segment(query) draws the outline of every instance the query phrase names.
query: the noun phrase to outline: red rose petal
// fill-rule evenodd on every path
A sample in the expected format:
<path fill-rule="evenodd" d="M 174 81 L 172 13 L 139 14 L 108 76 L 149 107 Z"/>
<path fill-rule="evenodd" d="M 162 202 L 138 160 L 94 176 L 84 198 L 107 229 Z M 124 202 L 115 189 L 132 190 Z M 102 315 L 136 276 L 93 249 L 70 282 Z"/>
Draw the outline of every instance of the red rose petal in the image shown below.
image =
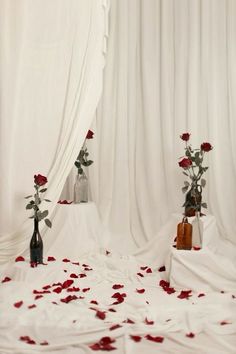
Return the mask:
<path fill-rule="evenodd" d="M 136 323 L 132 320 L 128 318 L 127 319 L 122 322 L 124 323 L 133 324 Z"/>
<path fill-rule="evenodd" d="M 77 287 L 70 287 L 72 288 L 67 288 L 66 291 L 69 292 L 76 292 L 80 291 L 80 288 L 79 287 L 75 288 Z"/>
<path fill-rule="evenodd" d="M 98 302 L 95 300 L 91 300 L 90 303 L 93 304 L 98 305 Z"/>
<path fill-rule="evenodd" d="M 58 287 L 54 289 L 53 292 L 58 293 L 58 294 L 61 293 L 62 289 L 61 287 Z"/>
<path fill-rule="evenodd" d="M 164 341 L 164 337 L 158 336 L 154 337 L 154 336 L 148 334 L 148 335 L 145 336 L 146 339 L 152 341 L 159 343 L 162 343 Z"/>
<path fill-rule="evenodd" d="M 115 309 L 111 308 L 107 310 L 110 312 L 117 312 Z"/>
<path fill-rule="evenodd" d="M 103 345 L 101 348 L 101 350 L 106 351 L 110 351 L 118 349 L 117 348 L 109 344 L 105 344 L 107 345 Z"/>
<path fill-rule="evenodd" d="M 78 262 L 72 262 L 72 264 L 80 266 L 79 265 L 81 264 Z"/>
<path fill-rule="evenodd" d="M 97 317 L 102 320 L 103 320 L 107 317 L 106 316 L 105 312 L 97 310 L 96 313 L 96 317 Z"/>
<path fill-rule="evenodd" d="M 164 289 L 168 294 L 171 294 L 176 292 L 176 290 L 174 288 L 168 287 Z"/>
<path fill-rule="evenodd" d="M 99 344 L 100 343 L 95 343 L 89 346 L 91 348 L 89 349 L 96 350 L 101 350 L 101 348 Z"/>
<path fill-rule="evenodd" d="M 79 274 L 79 277 L 82 278 L 87 277 L 87 275 L 82 273 L 83 274 Z"/>
<path fill-rule="evenodd" d="M 188 299 L 191 295 L 192 297 L 191 292 L 193 291 L 189 290 L 182 290 L 181 292 L 177 297 L 181 299 Z"/>
<path fill-rule="evenodd" d="M 90 290 L 90 288 L 85 288 L 81 290 L 84 292 L 86 292 Z"/>
<path fill-rule="evenodd" d="M 62 288 L 65 289 L 71 286 L 74 282 L 73 280 L 69 279 L 67 280 L 62 284 Z"/>
<path fill-rule="evenodd" d="M 36 290 L 33 290 L 33 294 L 41 294 L 52 293 L 48 290 L 44 290 L 40 291 Z"/>
<path fill-rule="evenodd" d="M 106 337 L 102 337 L 99 342 L 100 345 L 102 346 L 113 343 L 114 341 L 115 343 L 115 339 L 113 339 L 110 337 L 108 336 L 104 336 Z"/>
<path fill-rule="evenodd" d="M 134 335 L 130 335 L 130 337 L 133 341 L 138 342 L 139 342 L 143 339 L 142 338 L 141 336 Z"/>
<path fill-rule="evenodd" d="M 149 325 L 153 325 L 154 323 L 154 321 L 151 321 L 146 318 L 145 317 L 145 322 L 144 320 L 145 324 Z"/>
<path fill-rule="evenodd" d="M 167 270 L 166 269 L 165 266 L 163 266 L 158 269 L 159 272 L 163 272 Z"/>
<path fill-rule="evenodd" d="M 30 305 L 29 304 L 28 308 L 31 309 L 36 307 L 36 305 L 34 304 Z"/>
<path fill-rule="evenodd" d="M 73 278 L 79 278 L 77 277 L 79 276 L 74 273 L 70 274 L 70 277 Z"/>
<path fill-rule="evenodd" d="M 136 289 L 136 292 L 140 294 L 143 294 L 145 291 L 145 289 Z"/>
<path fill-rule="evenodd" d="M 193 250 L 198 251 L 202 248 L 198 246 L 193 246 Z"/>
<path fill-rule="evenodd" d="M 70 260 L 66 258 L 65 258 L 61 261 L 64 262 L 70 262 Z"/>
<path fill-rule="evenodd" d="M 48 256 L 47 261 L 56 261 L 56 259 L 52 256 Z"/>
<path fill-rule="evenodd" d="M 112 331 L 113 330 L 115 330 L 122 327 L 121 325 L 117 324 L 116 324 L 112 326 L 108 329 Z"/>
<path fill-rule="evenodd" d="M 151 268 L 147 268 L 146 273 L 152 273 L 152 269 Z"/>
<path fill-rule="evenodd" d="M 62 286 L 62 283 L 58 282 L 59 283 L 53 283 L 52 286 Z"/>
<path fill-rule="evenodd" d="M 44 296 L 42 295 L 36 295 L 34 299 L 36 300 L 42 298 Z"/>
<path fill-rule="evenodd" d="M 149 267 L 147 266 L 143 266 L 139 268 L 144 271 L 145 270 Z"/>
<path fill-rule="evenodd" d="M 15 260 L 15 262 L 25 261 L 25 258 L 21 256 L 18 256 Z"/>
<path fill-rule="evenodd" d="M 23 304 L 23 301 L 19 301 L 19 302 L 14 303 L 14 305 L 16 308 L 20 308 Z"/>
<path fill-rule="evenodd" d="M 26 341 L 27 342 L 31 340 L 32 339 L 28 336 L 21 336 L 19 339 L 22 341 Z"/>
<path fill-rule="evenodd" d="M 141 273 L 137 273 L 138 276 L 143 277 L 145 276 Z"/>
<path fill-rule="evenodd" d="M 221 320 L 220 325 L 227 325 L 232 323 L 227 321 L 226 321 L 222 321 Z"/>
<path fill-rule="evenodd" d="M 200 293 L 198 296 L 199 298 L 205 296 L 205 294 L 204 293 Z"/>
<path fill-rule="evenodd" d="M 6 276 L 1 282 L 3 283 L 8 282 L 12 280 L 11 278 Z"/>
<path fill-rule="evenodd" d="M 85 266 L 84 271 L 92 271 L 94 269 L 86 267 Z"/>
<path fill-rule="evenodd" d="M 46 341 L 42 342 L 41 341 L 40 345 L 48 345 L 50 344 Z"/>
<path fill-rule="evenodd" d="M 126 297 L 127 296 L 126 293 L 122 293 L 122 294 L 118 292 L 114 293 L 111 297 L 113 298 Z"/>
<path fill-rule="evenodd" d="M 168 287 L 169 287 L 170 283 L 164 280 L 160 280 L 159 285 L 160 286 L 163 288 Z"/>
<path fill-rule="evenodd" d="M 111 287 L 116 290 L 120 289 L 124 287 L 124 285 L 119 284 L 115 284 Z"/>
<path fill-rule="evenodd" d="M 186 337 L 190 338 L 194 338 L 195 336 L 195 334 L 191 332 L 187 334 L 186 333 Z"/>
<path fill-rule="evenodd" d="M 42 289 L 46 290 L 52 287 L 50 286 L 52 285 L 46 285 L 42 287 L 44 288 Z"/>
<path fill-rule="evenodd" d="M 36 342 L 35 341 L 31 339 L 32 340 L 27 341 L 27 344 L 36 344 Z"/>
<path fill-rule="evenodd" d="M 71 301 L 78 299 L 79 298 L 75 295 L 69 295 L 65 298 L 60 299 L 61 302 L 68 303 Z"/>

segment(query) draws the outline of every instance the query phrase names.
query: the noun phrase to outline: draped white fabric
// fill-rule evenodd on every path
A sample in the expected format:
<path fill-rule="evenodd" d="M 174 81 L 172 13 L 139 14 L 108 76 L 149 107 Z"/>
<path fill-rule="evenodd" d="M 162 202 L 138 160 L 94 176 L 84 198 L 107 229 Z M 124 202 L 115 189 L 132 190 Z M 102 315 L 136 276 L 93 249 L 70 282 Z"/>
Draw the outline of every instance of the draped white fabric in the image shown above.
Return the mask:
<path fill-rule="evenodd" d="M 186 131 L 191 133 L 191 141 L 194 148 L 199 147 L 202 142 L 209 141 L 215 147 L 206 157 L 206 166 L 210 167 L 205 175 L 207 185 L 203 192 L 203 199 L 209 204 L 206 212 L 215 216 L 222 235 L 235 243 L 236 227 L 234 221 L 236 210 L 236 162 L 235 158 L 236 130 L 236 72 L 235 68 L 236 52 L 236 2 L 232 0 L 163 0 L 113 0 L 111 4 L 110 17 L 110 29 L 103 95 L 97 113 L 95 136 L 89 148 L 96 162 L 90 167 L 90 176 L 93 198 L 97 203 L 103 219 L 108 226 L 112 236 L 111 242 L 113 246 L 125 252 L 134 250 L 138 246 L 142 246 L 155 235 L 173 212 L 182 212 L 184 199 L 181 189 L 183 185 L 184 177 L 178 165 L 178 158 L 184 155 L 184 145 L 179 136 Z"/>
<path fill-rule="evenodd" d="M 32 226 L 32 221 L 26 221 L 29 215 L 25 210 L 25 196 L 33 193 L 33 175 L 39 173 L 49 177 L 47 197 L 53 201 L 47 208 L 52 211 L 57 201 L 67 177 L 91 123 L 102 88 L 102 71 L 104 64 L 105 37 L 107 33 L 107 24 L 108 0 L 67 0 L 34 1 L 24 0 L 14 1 L 0 0 L 0 113 L 1 117 L 0 160 L 1 171 L 0 216 L 0 227 L 1 241 L 0 261 L 5 261 L 28 248 L 29 236 Z"/>

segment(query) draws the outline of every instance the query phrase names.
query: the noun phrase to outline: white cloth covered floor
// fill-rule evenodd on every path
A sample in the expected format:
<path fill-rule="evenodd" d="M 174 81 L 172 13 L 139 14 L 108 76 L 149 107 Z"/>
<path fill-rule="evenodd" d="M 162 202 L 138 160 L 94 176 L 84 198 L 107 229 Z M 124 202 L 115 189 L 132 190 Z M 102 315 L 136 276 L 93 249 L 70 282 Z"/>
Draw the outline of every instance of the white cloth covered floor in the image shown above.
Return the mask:
<path fill-rule="evenodd" d="M 80 251 L 78 240 L 74 243 L 68 234 L 66 239 L 71 248 L 52 246 L 45 256 L 45 264 L 34 268 L 30 267 L 28 260 L 10 263 L 1 267 L 0 328 L 0 354 L 12 353 L 16 354 L 35 353 L 73 353 L 80 354 L 95 352 L 89 347 L 98 342 L 105 336 L 115 340 L 110 346 L 118 348 L 113 352 L 131 354 L 143 353 L 220 354 L 236 354 L 236 278 L 235 249 L 224 241 L 218 233 L 214 216 L 204 216 L 204 238 L 203 249 L 199 251 L 178 251 L 173 248 L 173 243 L 176 233 L 176 225 L 179 220 L 179 215 L 171 215 L 168 223 L 163 227 L 158 235 L 134 256 L 121 256 L 114 251 L 101 250 L 101 243 L 95 253 L 93 247 L 86 253 Z M 84 232 L 83 243 L 86 239 L 86 223 L 91 225 L 91 219 L 82 209 L 88 208 L 94 213 L 93 202 L 89 205 L 79 206 L 78 218 L 84 217 L 83 228 Z M 74 209 L 78 206 L 62 205 L 60 211 L 74 214 Z M 221 273 L 217 271 L 218 277 L 213 276 L 214 266 L 221 267 Z M 198 272 L 198 278 L 191 270 L 190 263 L 193 262 L 192 269 Z M 208 258 L 208 269 L 202 259 Z M 167 267 L 172 256 L 171 270 Z M 101 230 L 98 226 L 97 240 Z M 170 276 L 171 285 L 166 282 Z M 48 243 L 44 237 L 44 244 Z"/>

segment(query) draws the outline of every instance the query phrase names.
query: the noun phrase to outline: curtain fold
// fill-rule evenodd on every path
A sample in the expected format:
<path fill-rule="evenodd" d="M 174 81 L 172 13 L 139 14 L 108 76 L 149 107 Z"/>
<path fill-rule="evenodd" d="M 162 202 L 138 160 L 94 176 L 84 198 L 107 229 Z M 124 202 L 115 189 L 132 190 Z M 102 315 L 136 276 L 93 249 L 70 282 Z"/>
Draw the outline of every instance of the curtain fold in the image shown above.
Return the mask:
<path fill-rule="evenodd" d="M 32 1 L 26 0 L 14 1 L 0 0 L 0 88 L 1 141 L 0 162 L 1 169 L 0 218 L 0 240 L 1 244 L 0 261 L 5 261 L 28 248 L 32 222 L 26 219 L 29 215 L 25 209 L 25 196 L 33 192 L 33 175 L 40 173 L 48 177 L 48 190 L 45 197 L 53 201 L 45 206 L 50 212 L 49 217 L 53 218 L 53 211 L 67 177 L 90 126 L 102 89 L 102 72 L 104 65 L 104 53 L 106 49 L 107 29 L 107 21 L 109 1 L 101 0 L 58 0 L 46 1 L 36 0 Z"/>
<path fill-rule="evenodd" d="M 184 177 L 178 165 L 179 158 L 184 155 L 184 146 L 179 136 L 186 131 L 191 133 L 192 147 L 197 148 L 203 142 L 209 141 L 215 148 L 206 156 L 205 165 L 210 167 L 205 176 L 207 185 L 203 192 L 203 199 L 208 205 L 207 213 L 215 215 L 222 235 L 232 242 L 236 243 L 234 217 L 236 210 L 236 189 L 235 185 L 236 173 L 234 152 L 236 137 L 236 72 L 234 63 L 236 55 L 236 5 L 234 0 L 148 0 L 112 0 L 110 14 L 110 33 L 105 73 L 103 94 L 97 111 L 95 132 L 96 138 L 91 145 L 95 163 L 90 167 L 90 175 L 93 197 L 98 204 L 101 215 L 111 234 L 111 246 L 123 252 L 130 252 L 143 245 L 157 234 L 161 227 L 175 211 L 182 214 L 185 195 L 181 193 Z"/>

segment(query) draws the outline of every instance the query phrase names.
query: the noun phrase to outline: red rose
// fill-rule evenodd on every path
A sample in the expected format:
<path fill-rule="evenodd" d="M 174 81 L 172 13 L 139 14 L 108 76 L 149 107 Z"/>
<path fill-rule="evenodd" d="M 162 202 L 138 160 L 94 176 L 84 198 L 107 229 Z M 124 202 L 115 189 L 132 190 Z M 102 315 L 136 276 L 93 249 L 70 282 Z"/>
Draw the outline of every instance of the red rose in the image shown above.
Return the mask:
<path fill-rule="evenodd" d="M 47 183 L 47 179 L 46 177 L 39 174 L 38 175 L 34 175 L 34 183 L 39 186 L 42 186 L 46 184 Z"/>
<path fill-rule="evenodd" d="M 184 133 L 179 137 L 184 141 L 188 141 L 190 137 L 190 134 L 188 133 Z"/>
<path fill-rule="evenodd" d="M 210 143 L 206 142 L 205 142 L 201 144 L 201 150 L 205 152 L 208 152 L 213 149 L 213 148 Z"/>
<path fill-rule="evenodd" d="M 179 162 L 179 166 L 185 169 L 190 167 L 192 165 L 192 161 L 188 158 L 184 158 Z"/>
<path fill-rule="evenodd" d="M 91 130 L 88 130 L 88 132 L 86 138 L 87 139 L 92 139 L 94 134 Z"/>

